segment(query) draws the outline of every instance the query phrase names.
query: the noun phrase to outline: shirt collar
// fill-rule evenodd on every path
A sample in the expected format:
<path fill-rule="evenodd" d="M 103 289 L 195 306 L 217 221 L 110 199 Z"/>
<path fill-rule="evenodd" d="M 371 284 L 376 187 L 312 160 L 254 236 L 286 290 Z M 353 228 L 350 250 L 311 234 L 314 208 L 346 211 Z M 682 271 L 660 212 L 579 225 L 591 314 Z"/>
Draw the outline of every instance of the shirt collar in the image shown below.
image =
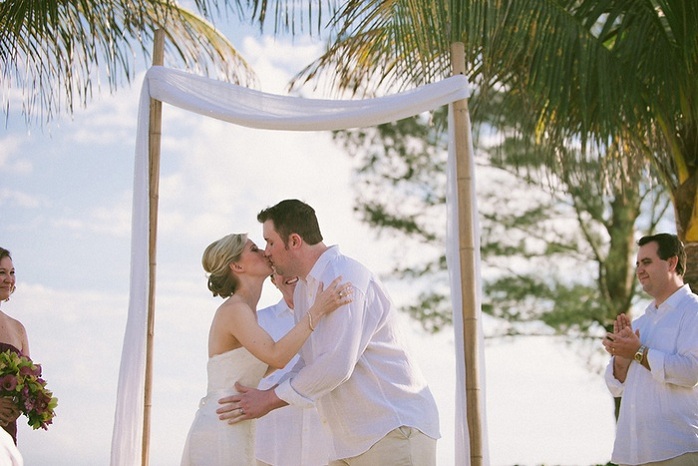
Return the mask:
<path fill-rule="evenodd" d="M 275 317 L 280 317 L 286 313 L 293 314 L 293 312 L 289 307 L 283 298 L 274 306 L 272 311 Z"/>
<path fill-rule="evenodd" d="M 658 310 L 667 311 L 676 308 L 683 299 L 683 298 L 692 293 L 688 284 L 685 284 L 677 290 L 668 298 L 662 303 L 658 306 L 651 306 Z"/>
<path fill-rule="evenodd" d="M 319 257 L 306 277 L 306 282 L 316 281 L 320 281 L 322 273 L 330 262 L 334 259 L 340 255 L 339 246 L 334 245 L 329 247 L 328 247 L 326 251 Z"/>

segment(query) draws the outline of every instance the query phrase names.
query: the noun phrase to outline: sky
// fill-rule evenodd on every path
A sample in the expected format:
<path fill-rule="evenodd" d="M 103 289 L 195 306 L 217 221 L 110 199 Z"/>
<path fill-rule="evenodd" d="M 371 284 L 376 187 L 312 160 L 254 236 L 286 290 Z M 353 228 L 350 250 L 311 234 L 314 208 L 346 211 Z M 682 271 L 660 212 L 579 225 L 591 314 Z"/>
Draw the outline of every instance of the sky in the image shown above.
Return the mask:
<path fill-rule="evenodd" d="M 65 115 L 44 128 L 25 126 L 18 105 L 14 105 L 6 128 L 0 131 L 0 246 L 11 250 L 17 275 L 17 291 L 0 309 L 23 322 L 28 332 L 32 358 L 42 364 L 48 386 L 58 398 L 57 418 L 47 431 L 32 431 L 20 417 L 19 446 L 27 465 L 80 466 L 109 465 L 117 383 L 128 305 L 132 187 L 137 105 L 144 68 L 132 84 L 112 95 L 104 91 L 71 118 Z M 285 198 L 300 198 L 315 207 L 326 244 L 339 244 L 343 253 L 354 257 L 378 273 L 387 274 L 401 246 L 384 235 L 380 237 L 359 222 L 352 210 L 351 158 L 332 143 L 328 132 L 277 132 L 248 129 L 208 119 L 164 105 L 160 189 L 153 396 L 150 465 L 178 465 L 182 447 L 200 398 L 205 394 L 206 339 L 211 318 L 220 301 L 210 296 L 199 260 L 206 245 L 230 232 L 247 232 L 256 244 L 263 245 L 256 212 Z M 614 436 L 613 403 L 600 374 L 589 370 L 575 350 L 552 336 L 487 340 L 484 367 L 487 429 L 491 465 L 577 465 L 604 464 L 609 460 Z M 405 316 L 411 343 L 438 403 L 443 438 L 438 442 L 438 465 L 449 466 L 454 462 L 455 357 L 452 328 L 431 336 Z M 287 80 L 321 51 L 317 44 L 297 38 L 292 42 L 246 34 L 232 40 L 259 75 L 263 91 L 284 94 Z M 260 308 L 280 300 L 277 290 L 269 283 L 261 299 Z M 486 331 L 494 323 L 483 318 Z M 396 286 L 395 302 L 403 300 Z"/>

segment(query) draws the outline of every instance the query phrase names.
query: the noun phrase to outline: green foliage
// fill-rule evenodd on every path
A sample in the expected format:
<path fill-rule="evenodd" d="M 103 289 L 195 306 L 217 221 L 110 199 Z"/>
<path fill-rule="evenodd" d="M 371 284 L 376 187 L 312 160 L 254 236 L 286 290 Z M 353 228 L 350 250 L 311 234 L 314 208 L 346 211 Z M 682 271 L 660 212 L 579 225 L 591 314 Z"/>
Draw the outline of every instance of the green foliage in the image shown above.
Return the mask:
<path fill-rule="evenodd" d="M 558 281 L 552 282 L 535 275 L 530 274 L 525 276 L 507 276 L 484 285 L 484 294 L 491 297 L 483 308 L 483 312 L 508 321 L 526 323 L 540 321 L 559 334 L 577 335 L 589 333 L 596 324 L 608 318 L 607 311 L 599 297 L 599 290 L 591 284 L 576 283 L 568 285 Z"/>
<path fill-rule="evenodd" d="M 450 301 L 446 294 L 427 291 L 420 293 L 415 304 L 409 304 L 403 308 L 409 315 L 422 323 L 424 329 L 432 333 L 440 331 L 446 327 L 452 325 L 452 315 Z"/>
<path fill-rule="evenodd" d="M 453 73 L 453 43 L 464 44 L 465 74 L 488 102 L 490 90 L 503 96 L 498 118 L 504 120 L 523 115 L 527 117 L 508 127 L 511 144 L 536 142 L 544 155 L 545 175 L 555 174 L 572 188 L 580 183 L 573 178 L 596 176 L 605 196 L 622 198 L 625 180 L 657 176 L 670 192 L 676 216 L 676 231 L 689 247 L 698 242 L 698 210 L 695 206 L 698 161 L 698 82 L 695 78 L 698 65 L 698 2 L 687 0 L 457 0 L 447 2 L 402 0 L 345 0 L 329 21 L 327 52 L 298 74 L 293 84 L 301 85 L 321 75 L 329 79 L 336 89 L 366 95 L 433 82 Z M 590 210 L 578 209 L 580 215 L 597 219 L 606 214 L 606 206 L 595 202 L 593 196 L 576 195 Z M 595 255 L 600 258 L 597 232 L 585 230 Z M 698 268 L 688 263 L 686 281 L 698 282 Z M 597 173 L 584 164 L 599 163 Z M 277 5 L 289 4 L 288 0 L 275 0 Z M 637 203 L 630 194 L 628 205 Z"/>
<path fill-rule="evenodd" d="M 443 132 L 435 132 L 432 124 L 422 116 L 368 129 L 334 132 L 334 139 L 356 158 L 359 164 L 354 177 L 357 200 L 355 209 L 362 220 L 379 230 L 390 229 L 404 232 L 422 242 L 433 242 L 441 235 L 431 227 L 429 220 L 431 213 L 427 207 L 445 204 L 445 155 L 441 149 L 445 143 Z"/>
<path fill-rule="evenodd" d="M 628 311 L 635 295 L 633 260 L 635 249 L 633 239 L 637 222 L 655 226 L 655 216 L 664 214 L 669 201 L 659 188 L 644 185 L 636 175 L 609 194 L 600 168 L 607 160 L 579 159 L 572 175 L 559 176 L 545 164 L 549 159 L 540 155 L 546 150 L 533 141 L 507 136 L 518 122 L 512 116 L 502 117 L 495 107 L 505 103 L 501 96 L 493 95 L 489 102 L 480 102 L 473 120 L 478 140 L 490 142 L 478 144 L 477 170 L 483 285 L 482 307 L 484 312 L 510 322 L 507 334 L 530 334 L 534 322 L 541 322 L 556 334 L 585 335 L 607 326 L 618 313 Z M 440 109 L 430 116 L 422 115 L 373 128 L 335 132 L 334 137 L 355 160 L 356 212 L 379 233 L 398 237 L 401 250 L 392 276 L 398 281 L 411 283 L 415 295 L 402 309 L 421 322 L 425 329 L 436 332 L 451 324 L 452 311 L 450 304 L 446 259 L 444 255 L 446 159 L 445 109 Z M 647 215 L 641 216 L 640 205 L 648 205 Z"/>
<path fill-rule="evenodd" d="M 167 39 L 165 49 L 169 60 L 180 60 L 185 68 L 205 73 L 213 72 L 218 77 L 241 83 L 255 83 L 254 74 L 227 39 L 204 18 L 187 10 L 170 0 L 116 0 L 103 2 L 41 0 L 37 1 L 7 0 L 0 2 L 0 59 L 2 78 L 2 104 L 7 114 L 11 104 L 15 105 L 9 97 L 13 90 L 20 90 L 23 96 L 22 109 L 29 124 L 38 116 L 39 120 L 48 121 L 64 110 L 71 114 L 76 104 L 86 105 L 101 81 L 105 79 L 112 91 L 133 78 L 135 66 L 135 51 L 140 49 L 144 58 L 148 57 L 155 29 L 163 30 Z M 218 0 L 195 0 L 194 5 L 204 16 L 218 11 Z M 228 0 L 222 0 L 221 4 L 228 4 Z"/>

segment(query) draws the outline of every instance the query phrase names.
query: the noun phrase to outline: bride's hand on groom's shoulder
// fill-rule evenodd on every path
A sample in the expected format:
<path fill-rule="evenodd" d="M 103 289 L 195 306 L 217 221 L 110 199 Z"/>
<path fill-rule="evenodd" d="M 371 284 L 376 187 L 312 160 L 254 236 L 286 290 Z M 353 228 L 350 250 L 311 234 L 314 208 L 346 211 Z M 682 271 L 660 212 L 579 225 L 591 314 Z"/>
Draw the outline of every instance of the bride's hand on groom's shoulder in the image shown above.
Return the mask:
<path fill-rule="evenodd" d="M 351 303 L 353 299 L 353 288 L 350 282 L 341 283 L 343 277 L 339 276 L 332 281 L 325 289 L 323 283 L 319 283 L 317 291 L 316 298 L 309 312 L 311 312 L 315 318 L 321 317 L 335 310 L 344 305 Z"/>

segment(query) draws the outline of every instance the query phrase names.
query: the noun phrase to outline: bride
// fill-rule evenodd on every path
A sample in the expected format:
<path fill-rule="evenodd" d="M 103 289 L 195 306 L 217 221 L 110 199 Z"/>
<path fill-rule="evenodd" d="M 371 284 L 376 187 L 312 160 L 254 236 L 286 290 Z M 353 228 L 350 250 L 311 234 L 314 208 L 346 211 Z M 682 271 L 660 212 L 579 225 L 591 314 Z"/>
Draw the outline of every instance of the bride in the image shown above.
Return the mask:
<path fill-rule="evenodd" d="M 264 253 L 244 234 L 230 234 L 214 242 L 206 248 L 202 260 L 203 267 L 209 275 L 208 286 L 213 295 L 227 298 L 216 311 L 209 331 L 208 344 L 209 359 L 207 364 L 208 382 L 207 395 L 201 401 L 185 445 L 181 466 L 251 466 L 256 464 L 254 453 L 254 420 L 244 421 L 231 425 L 219 419 L 216 413 L 218 398 L 236 393 L 234 387 L 235 382 L 255 387 L 264 376 L 276 369 L 283 368 L 299 350 L 324 315 L 351 301 L 351 284 L 339 284 L 340 277 L 323 290 L 320 284 L 317 300 L 304 317 L 277 343 L 257 323 L 256 308 L 265 280 L 273 271 Z"/>

